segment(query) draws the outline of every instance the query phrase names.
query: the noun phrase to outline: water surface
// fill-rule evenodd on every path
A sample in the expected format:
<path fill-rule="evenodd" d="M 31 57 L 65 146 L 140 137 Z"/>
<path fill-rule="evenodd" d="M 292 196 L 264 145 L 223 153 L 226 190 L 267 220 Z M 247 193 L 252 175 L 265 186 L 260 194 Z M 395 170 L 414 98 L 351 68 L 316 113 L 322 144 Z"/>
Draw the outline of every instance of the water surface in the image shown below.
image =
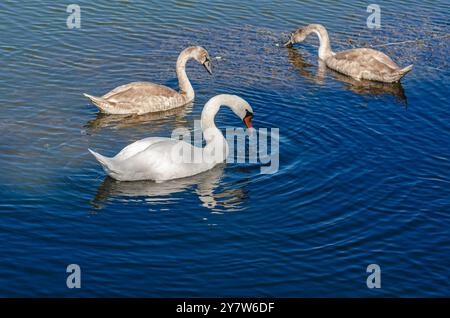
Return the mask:
<path fill-rule="evenodd" d="M 210 296 L 449 296 L 450 227 L 449 152 L 450 129 L 447 96 L 449 89 L 449 5 L 447 1 L 379 1 L 382 11 L 382 29 L 374 30 L 366 27 L 366 1 L 327 1 L 321 4 L 310 1 L 144 1 L 77 1 L 81 8 L 81 29 L 66 28 L 66 4 L 44 1 L 3 1 L 0 5 L 0 164 L 2 168 L 0 179 L 0 296 Z M 169 136 L 174 128 L 184 127 L 192 130 L 206 100 L 219 93 L 237 94 L 248 100 L 255 110 L 254 127 L 280 128 L 280 169 L 275 175 L 261 175 L 258 164 L 228 164 L 195 177 L 158 184 L 151 182 L 120 183 L 106 177 L 87 147 L 111 156 L 131 142 L 149 136 Z M 179 52 L 189 45 L 203 45 L 214 59 L 214 76 L 209 76 L 200 65 L 190 61 L 187 69 L 197 95 L 195 103 L 167 114 L 126 117 L 102 116 L 82 95 L 83 91 L 98 96 L 119 85 L 133 81 L 149 81 L 177 88 L 174 66 Z M 404 78 L 401 85 L 361 84 L 318 65 L 316 37 L 290 50 L 281 46 L 291 30 L 309 23 L 323 23 L 329 30 L 334 51 L 373 44 L 404 66 L 414 63 L 414 70 Z M 66 287 L 66 265 L 78 263 L 82 270 L 82 289 L 73 291 Z M 366 287 L 366 267 L 373 262 L 382 268 L 382 289 L 371 290 Z M 215 120 L 220 128 L 243 125 L 230 111 L 222 111 Z"/>

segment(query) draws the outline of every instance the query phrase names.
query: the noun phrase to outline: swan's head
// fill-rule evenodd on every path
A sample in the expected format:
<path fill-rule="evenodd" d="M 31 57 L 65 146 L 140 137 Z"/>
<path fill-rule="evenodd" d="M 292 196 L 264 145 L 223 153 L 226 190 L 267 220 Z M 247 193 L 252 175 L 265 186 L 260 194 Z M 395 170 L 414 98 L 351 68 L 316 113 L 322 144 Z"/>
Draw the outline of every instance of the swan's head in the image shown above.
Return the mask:
<path fill-rule="evenodd" d="M 191 57 L 197 61 L 199 63 L 203 65 L 209 74 L 212 74 L 212 63 L 208 53 L 207 50 L 202 47 L 198 46 L 194 46 L 194 47 L 189 48 Z"/>
<path fill-rule="evenodd" d="M 327 32 L 324 26 L 320 24 L 309 24 L 308 26 L 302 27 L 298 29 L 290 35 L 290 39 L 286 44 L 285 42 L 285 47 L 291 47 L 293 44 L 303 42 L 310 33 L 315 32 L 318 36 L 320 41 L 323 34 L 327 34 Z"/>
<path fill-rule="evenodd" d="M 234 95 L 226 95 L 229 100 L 228 104 L 234 113 L 243 121 L 247 128 L 251 128 L 252 126 L 251 119 L 252 121 L 253 115 L 253 110 L 249 103 L 242 98 L 238 96 Z"/>
<path fill-rule="evenodd" d="M 253 117 L 253 110 L 249 103 L 239 96 L 227 94 L 221 94 L 213 97 L 206 103 L 203 109 L 202 114 L 202 127 L 209 127 L 214 124 L 214 118 L 221 106 L 227 106 L 243 121 L 247 128 L 251 128 L 252 124 L 251 121 Z"/>
<path fill-rule="evenodd" d="M 303 42 L 309 33 L 306 26 L 306 28 L 300 28 L 294 32 L 292 33 L 291 33 L 289 41 L 284 44 L 285 47 L 291 47 L 296 43 Z"/>

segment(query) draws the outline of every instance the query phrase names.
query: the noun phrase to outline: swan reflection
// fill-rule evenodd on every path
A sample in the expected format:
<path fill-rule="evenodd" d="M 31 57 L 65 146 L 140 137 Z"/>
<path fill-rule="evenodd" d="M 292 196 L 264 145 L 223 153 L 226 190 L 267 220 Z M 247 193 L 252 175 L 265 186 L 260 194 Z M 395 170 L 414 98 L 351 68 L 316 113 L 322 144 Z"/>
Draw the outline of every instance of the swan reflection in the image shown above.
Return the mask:
<path fill-rule="evenodd" d="M 195 193 L 200 201 L 200 205 L 215 212 L 230 212 L 242 210 L 243 203 L 246 198 L 246 196 L 242 182 L 222 184 L 220 184 L 223 176 L 225 164 L 221 164 L 206 172 L 191 177 L 171 180 L 169 181 L 158 183 L 151 181 L 141 181 L 125 182 L 117 181 L 107 176 L 98 189 L 95 197 L 91 202 L 94 208 L 102 208 L 104 203 L 111 198 L 117 198 L 134 200 L 139 199 L 151 205 L 160 205 L 177 203 L 183 197 L 176 195 L 188 191 Z"/>
<path fill-rule="evenodd" d="M 390 95 L 395 97 L 400 103 L 407 104 L 407 98 L 400 82 L 396 83 L 386 83 L 363 80 L 357 80 L 345 75 L 339 73 L 328 68 L 322 60 L 318 59 L 318 64 L 316 73 L 310 70 L 315 66 L 306 62 L 304 58 L 297 49 L 287 48 L 288 52 L 288 60 L 299 73 L 305 78 L 312 81 L 317 84 L 324 85 L 326 81 L 327 74 L 331 74 L 333 78 L 345 84 L 347 89 L 357 94 L 384 95 Z"/>
<path fill-rule="evenodd" d="M 140 126 L 145 127 L 145 131 L 149 131 L 149 126 L 141 126 L 146 123 L 151 123 L 150 131 L 158 131 L 162 130 L 171 122 L 175 122 L 175 128 L 178 128 L 187 126 L 187 116 L 192 110 L 193 104 L 192 102 L 187 105 L 162 112 L 147 113 L 142 115 L 112 115 L 110 114 L 98 113 L 95 119 L 88 121 L 85 127 L 92 131 L 108 128 L 120 129 L 123 128 L 138 127 Z"/>

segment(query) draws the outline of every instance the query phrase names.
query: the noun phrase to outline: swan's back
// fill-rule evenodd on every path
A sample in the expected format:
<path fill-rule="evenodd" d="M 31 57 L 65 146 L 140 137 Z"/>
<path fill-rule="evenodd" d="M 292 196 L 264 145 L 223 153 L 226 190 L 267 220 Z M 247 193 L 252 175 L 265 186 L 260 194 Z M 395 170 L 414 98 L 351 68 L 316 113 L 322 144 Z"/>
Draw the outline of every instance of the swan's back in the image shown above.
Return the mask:
<path fill-rule="evenodd" d="M 163 111 L 185 104 L 185 96 L 168 87 L 156 84 L 144 82 L 135 82 L 119 86 L 103 96 L 102 99 L 108 103 L 110 107 L 109 112 L 115 108 L 117 113 L 133 113 L 142 114 L 148 112 Z"/>
<path fill-rule="evenodd" d="M 140 140 L 126 147 L 113 158 L 108 158 L 92 151 L 91 152 L 103 166 L 106 173 L 117 180 L 125 181 L 152 180 L 161 181 L 185 177 L 208 170 L 214 166 L 216 162 L 204 162 L 203 153 L 203 149 L 193 146 L 185 141 L 167 138 L 157 137 L 152 137 Z M 186 157 L 179 157 L 178 154 L 182 148 Z M 198 163 L 195 158 L 199 159 Z"/>
<path fill-rule="evenodd" d="M 134 98 L 137 93 L 145 95 L 164 96 L 170 97 L 179 93 L 174 90 L 168 87 L 148 82 L 134 82 L 119 86 L 109 92 L 102 97 L 106 99 L 115 97 L 118 98 L 127 99 Z"/>
<path fill-rule="evenodd" d="M 334 58 L 338 60 L 356 62 L 363 66 L 365 65 L 369 67 L 371 66 L 371 63 L 375 61 L 380 63 L 383 65 L 392 69 L 399 69 L 399 66 L 393 61 L 387 55 L 382 52 L 373 49 L 367 48 L 358 48 L 356 49 L 352 49 L 339 52 L 334 55 Z"/>
<path fill-rule="evenodd" d="M 357 48 L 336 53 L 325 61 L 328 66 L 335 70 L 358 79 L 363 79 L 379 81 L 387 81 L 389 82 L 398 80 L 411 69 L 403 70 L 385 54 L 379 51 L 368 48 Z"/>

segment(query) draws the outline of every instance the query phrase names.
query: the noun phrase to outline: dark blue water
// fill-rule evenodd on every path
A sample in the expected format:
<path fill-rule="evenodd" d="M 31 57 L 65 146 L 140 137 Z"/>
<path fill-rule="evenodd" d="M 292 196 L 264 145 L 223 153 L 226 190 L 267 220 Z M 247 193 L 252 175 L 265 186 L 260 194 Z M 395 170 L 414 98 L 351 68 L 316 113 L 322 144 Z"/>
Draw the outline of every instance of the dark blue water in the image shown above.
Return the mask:
<path fill-rule="evenodd" d="M 66 28 L 66 4 L 47 1 L 3 1 L 0 6 L 0 296 L 289 296 L 449 296 L 450 256 L 450 193 L 449 54 L 449 1 L 379 1 L 382 12 L 381 30 L 366 28 L 366 1 L 330 1 L 320 4 L 309 1 L 160 1 L 77 1 L 81 8 L 81 29 Z M 231 163 L 191 178 L 159 184 L 150 182 L 122 183 L 108 179 L 86 148 L 112 155 L 131 142 L 149 136 L 169 136 L 174 128 L 192 128 L 208 98 L 220 93 L 238 94 L 248 100 L 255 110 L 254 127 L 280 128 L 280 170 L 274 175 L 260 175 L 259 165 Z M 212 78 L 194 61 L 187 66 L 197 97 L 194 104 L 167 115 L 124 118 L 97 115 L 97 110 L 81 95 L 84 91 L 98 96 L 121 84 L 133 81 L 149 81 L 177 88 L 174 65 L 179 52 L 188 45 L 203 45 L 216 60 Z M 285 49 L 280 45 L 294 28 L 309 23 L 322 23 L 329 29 L 333 50 L 376 44 L 402 66 L 414 63 L 414 70 L 398 85 L 361 86 L 329 70 L 318 68 L 317 39 L 313 37 L 294 49 Z M 366 267 L 373 262 L 381 266 L 382 289 L 366 288 Z M 82 289 L 66 288 L 66 266 L 73 263 L 81 266 Z M 215 121 L 221 128 L 241 125 L 231 112 L 223 111 Z"/>

